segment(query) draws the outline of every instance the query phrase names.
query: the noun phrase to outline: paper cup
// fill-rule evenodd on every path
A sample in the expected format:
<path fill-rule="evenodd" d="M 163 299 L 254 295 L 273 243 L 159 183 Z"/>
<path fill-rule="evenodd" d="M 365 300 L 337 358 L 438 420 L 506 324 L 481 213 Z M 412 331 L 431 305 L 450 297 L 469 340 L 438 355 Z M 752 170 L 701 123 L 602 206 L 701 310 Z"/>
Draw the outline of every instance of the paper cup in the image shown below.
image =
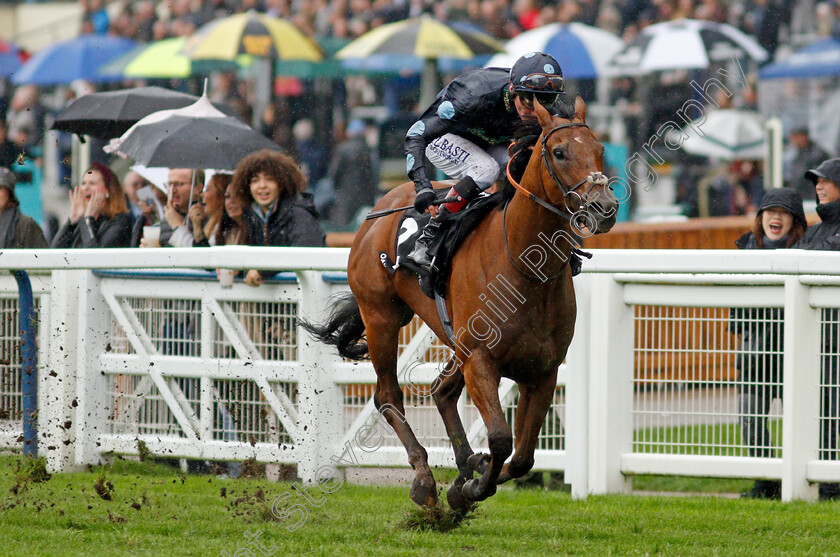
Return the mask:
<path fill-rule="evenodd" d="M 146 241 L 147 247 L 160 247 L 160 226 L 143 226 L 143 236 Z"/>
<path fill-rule="evenodd" d="M 234 271 L 231 269 L 218 269 L 218 277 L 222 288 L 232 288 L 234 280 Z"/>

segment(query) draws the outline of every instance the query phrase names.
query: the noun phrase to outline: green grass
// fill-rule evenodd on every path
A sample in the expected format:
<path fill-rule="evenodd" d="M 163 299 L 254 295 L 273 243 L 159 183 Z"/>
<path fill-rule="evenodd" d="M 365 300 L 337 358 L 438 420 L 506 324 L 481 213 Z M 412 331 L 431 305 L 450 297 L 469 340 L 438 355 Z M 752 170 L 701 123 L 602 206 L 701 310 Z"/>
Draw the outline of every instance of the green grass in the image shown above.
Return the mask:
<path fill-rule="evenodd" d="M 741 426 L 737 424 L 700 424 L 688 426 L 642 429 L 634 431 L 635 451 L 651 454 L 674 454 L 728 456 L 749 456 L 747 451 L 743 446 L 744 442 L 741 436 Z M 770 446 L 780 449 L 782 443 L 781 431 L 782 427 L 781 420 L 768 420 Z"/>
<path fill-rule="evenodd" d="M 270 504 L 278 496 L 291 490 L 291 484 L 253 480 L 225 480 L 209 476 L 186 476 L 166 465 L 117 460 L 112 467 L 94 468 L 85 473 L 55 474 L 46 481 L 22 481 L 28 469 L 37 477 L 37 467 L 16 467 L 19 456 L 0 456 L 0 555 L 82 555 L 86 556 L 159 555 L 181 556 L 235 554 L 238 548 L 248 547 L 245 532 L 262 531 L 261 541 L 279 557 L 309 555 L 390 555 L 427 557 L 434 555 L 681 555 L 836 555 L 840 553 L 840 503 L 786 503 L 714 497 L 594 496 L 582 501 L 572 500 L 568 493 L 501 488 L 495 496 L 480 505 L 474 517 L 448 533 L 408 530 L 399 526 L 413 507 L 406 487 L 366 487 L 345 485 L 327 496 L 320 507 L 309 505 L 307 519 L 295 532 L 287 531 L 288 522 L 271 521 Z M 304 501 L 295 494 L 289 500 Z M 18 484 L 17 496 L 10 490 Z"/>

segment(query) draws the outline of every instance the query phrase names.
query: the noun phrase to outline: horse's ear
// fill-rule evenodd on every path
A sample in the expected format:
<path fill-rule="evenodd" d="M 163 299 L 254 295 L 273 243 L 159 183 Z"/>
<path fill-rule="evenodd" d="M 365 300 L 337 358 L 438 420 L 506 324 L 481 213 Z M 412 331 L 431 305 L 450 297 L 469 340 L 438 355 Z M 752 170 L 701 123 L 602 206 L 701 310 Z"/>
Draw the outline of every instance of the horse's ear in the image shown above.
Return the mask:
<path fill-rule="evenodd" d="M 575 110 L 573 118 L 573 121 L 578 122 L 585 123 L 586 115 L 586 104 L 580 95 L 578 94 L 575 99 Z"/>
<path fill-rule="evenodd" d="M 552 115 L 543 107 L 541 103 L 535 101 L 534 105 L 536 114 L 539 122 L 542 128 L 550 128 L 554 127 Z"/>

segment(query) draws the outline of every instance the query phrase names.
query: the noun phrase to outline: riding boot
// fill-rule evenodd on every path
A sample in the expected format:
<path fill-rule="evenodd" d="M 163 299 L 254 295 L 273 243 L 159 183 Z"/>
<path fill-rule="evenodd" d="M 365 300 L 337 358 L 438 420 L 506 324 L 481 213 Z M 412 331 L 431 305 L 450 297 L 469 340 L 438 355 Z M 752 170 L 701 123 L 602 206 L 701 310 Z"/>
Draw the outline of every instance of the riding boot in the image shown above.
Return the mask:
<path fill-rule="evenodd" d="M 414 250 L 408 256 L 407 258 L 426 270 L 430 272 L 431 262 L 431 258 L 428 252 L 431 243 L 440 227 L 443 214 L 448 211 L 443 206 L 439 212 L 437 217 L 431 219 L 423 229 L 421 235 L 416 241 Z"/>

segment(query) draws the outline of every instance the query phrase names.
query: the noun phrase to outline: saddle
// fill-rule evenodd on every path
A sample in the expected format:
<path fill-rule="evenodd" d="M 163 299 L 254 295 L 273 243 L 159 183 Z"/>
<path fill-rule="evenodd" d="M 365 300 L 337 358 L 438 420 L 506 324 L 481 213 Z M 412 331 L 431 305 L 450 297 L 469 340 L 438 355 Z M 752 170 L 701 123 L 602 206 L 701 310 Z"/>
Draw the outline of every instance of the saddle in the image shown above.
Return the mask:
<path fill-rule="evenodd" d="M 447 312 L 445 292 L 452 261 L 457 250 L 463 241 L 490 211 L 509 202 L 510 197 L 501 191 L 493 194 L 483 193 L 457 213 L 444 213 L 438 230 L 429 247 L 429 253 L 434 263 L 430 272 L 419 266 L 408 258 L 424 228 L 431 218 L 430 213 L 419 213 L 412 208 L 405 211 L 401 220 L 395 244 L 395 261 L 384 251 L 379 254 L 381 263 L 392 276 L 398 268 L 404 268 L 418 275 L 420 290 L 430 298 L 435 300 L 437 310 L 450 344 L 454 345 L 454 332 Z M 592 258 L 592 255 L 577 248 L 572 248 L 568 262 L 573 276 L 579 275 L 582 267 L 582 257 Z M 527 157 L 518 155 L 522 152 L 516 152 L 508 166 L 508 172 L 521 175 L 527 163 Z M 434 190 L 438 201 L 445 196 L 449 188 Z"/>
<path fill-rule="evenodd" d="M 400 222 L 395 248 L 396 260 L 392 262 L 386 252 L 380 252 L 380 259 L 385 268 L 393 274 L 398 268 L 404 268 L 416 274 L 419 279 L 421 289 L 429 298 L 444 297 L 446 283 L 451 267 L 451 262 L 461 243 L 492 209 L 499 206 L 503 201 L 501 194 L 488 194 L 484 193 L 456 213 L 443 213 L 440 217 L 440 227 L 429 248 L 429 254 L 433 257 L 435 264 L 430 272 L 418 266 L 408 258 L 424 228 L 431 218 L 430 213 L 419 213 L 412 208 L 405 212 Z M 438 199 L 442 199 L 449 189 L 440 189 L 435 192 Z"/>

